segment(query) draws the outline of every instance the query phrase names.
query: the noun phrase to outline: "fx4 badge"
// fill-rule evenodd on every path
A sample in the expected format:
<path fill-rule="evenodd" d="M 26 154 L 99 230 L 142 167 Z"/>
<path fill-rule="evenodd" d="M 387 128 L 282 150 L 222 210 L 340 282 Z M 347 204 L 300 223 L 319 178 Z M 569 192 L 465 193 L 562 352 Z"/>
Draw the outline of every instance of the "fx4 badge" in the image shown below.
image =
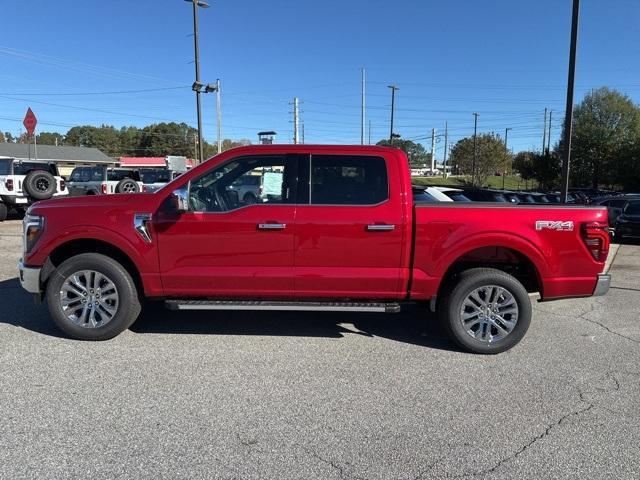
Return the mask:
<path fill-rule="evenodd" d="M 540 221 L 536 221 L 536 230 L 539 231 L 546 229 L 561 231 L 573 231 L 574 227 L 573 221 L 544 221 L 538 220 Z"/>

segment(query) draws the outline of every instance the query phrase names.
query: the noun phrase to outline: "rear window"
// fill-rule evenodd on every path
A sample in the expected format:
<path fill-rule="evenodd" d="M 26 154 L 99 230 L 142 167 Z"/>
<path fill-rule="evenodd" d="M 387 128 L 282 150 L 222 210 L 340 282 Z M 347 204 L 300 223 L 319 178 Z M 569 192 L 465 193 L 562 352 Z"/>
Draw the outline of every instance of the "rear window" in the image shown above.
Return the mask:
<path fill-rule="evenodd" d="M 382 157 L 339 155 L 312 155 L 310 159 L 310 203 L 325 205 L 375 205 L 388 199 L 388 179 L 385 161 Z"/>
<path fill-rule="evenodd" d="M 31 162 L 16 162 L 13 167 L 14 175 L 26 175 L 30 172 L 36 170 L 43 170 L 48 172 L 55 176 L 57 173 L 57 167 L 53 164 Z"/>
<path fill-rule="evenodd" d="M 171 171 L 162 169 L 156 170 L 143 170 L 139 171 L 141 179 L 144 184 L 163 183 L 168 183 L 171 179 Z"/>
<path fill-rule="evenodd" d="M 140 178 L 140 175 L 138 171 L 132 170 L 108 170 L 107 175 L 107 181 L 120 181 L 126 178 L 129 178 L 139 182 Z"/>
<path fill-rule="evenodd" d="M 625 208 L 623 212 L 629 215 L 640 215 L 640 202 L 639 202 L 633 201 L 635 202 L 629 202 Z"/>

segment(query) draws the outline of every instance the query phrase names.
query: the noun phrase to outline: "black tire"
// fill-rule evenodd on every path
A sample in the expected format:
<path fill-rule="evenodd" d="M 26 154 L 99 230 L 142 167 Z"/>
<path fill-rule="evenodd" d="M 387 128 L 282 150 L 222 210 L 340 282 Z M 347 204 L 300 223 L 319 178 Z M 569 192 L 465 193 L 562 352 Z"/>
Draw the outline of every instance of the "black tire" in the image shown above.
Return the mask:
<path fill-rule="evenodd" d="M 140 193 L 140 188 L 137 182 L 130 178 L 124 178 L 116 185 L 115 192 L 118 193 Z"/>
<path fill-rule="evenodd" d="M 248 193 L 243 197 L 243 203 L 246 204 L 253 204 L 257 203 L 257 199 L 254 194 Z"/>
<path fill-rule="evenodd" d="M 8 215 L 8 211 L 7 207 L 4 203 L 0 203 L 0 221 L 5 221 Z"/>
<path fill-rule="evenodd" d="M 106 340 L 111 339 L 130 327 L 134 323 L 141 311 L 141 304 L 135 284 L 127 270 L 118 262 L 107 256 L 95 253 L 85 253 L 71 257 L 58 266 L 49 279 L 46 291 L 46 297 L 49 311 L 56 325 L 65 333 L 73 338 L 92 341 Z M 85 270 L 92 270 L 106 276 L 115 286 L 118 296 L 118 302 L 116 311 L 112 318 L 103 325 L 94 327 L 84 326 L 79 325 L 67 317 L 61 305 L 61 290 L 66 279 L 75 273 Z"/>
<path fill-rule="evenodd" d="M 25 178 L 23 184 L 23 189 L 28 196 L 35 200 L 45 200 L 50 198 L 56 193 L 56 181 L 54 176 L 49 172 L 41 170 L 35 170 L 28 173 Z"/>
<path fill-rule="evenodd" d="M 462 272 L 458 277 L 456 282 L 450 284 L 451 290 L 446 293 L 439 306 L 439 315 L 442 322 L 454 341 L 461 347 L 469 352 L 481 354 L 494 354 L 503 352 L 510 349 L 520 342 L 529 328 L 532 312 L 530 299 L 526 290 L 520 282 L 512 276 L 500 270 L 488 268 L 474 268 Z M 465 327 L 462 320 L 463 304 L 476 288 L 496 286 L 507 291 L 513 298 L 518 309 L 517 320 L 512 330 L 505 336 L 496 340 L 485 341 L 472 336 Z M 500 334 L 496 327 L 489 326 L 490 336 L 495 330 L 497 338 Z M 482 324 L 478 324 L 478 329 L 482 328 Z"/>

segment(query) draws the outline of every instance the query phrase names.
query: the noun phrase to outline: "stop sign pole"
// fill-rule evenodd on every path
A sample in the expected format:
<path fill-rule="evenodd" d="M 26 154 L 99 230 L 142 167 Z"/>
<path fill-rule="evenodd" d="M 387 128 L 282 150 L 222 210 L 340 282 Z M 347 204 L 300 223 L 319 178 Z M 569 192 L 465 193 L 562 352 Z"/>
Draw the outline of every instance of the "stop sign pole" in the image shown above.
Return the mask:
<path fill-rule="evenodd" d="M 23 120 L 23 124 L 29 136 L 32 136 L 34 141 L 35 158 L 37 161 L 37 143 L 36 138 L 34 134 L 36 125 L 37 125 L 37 120 L 35 115 L 29 106 L 27 111 Z M 31 143 L 29 141 L 29 161 L 31 158 L 31 151 L 30 147 Z"/>

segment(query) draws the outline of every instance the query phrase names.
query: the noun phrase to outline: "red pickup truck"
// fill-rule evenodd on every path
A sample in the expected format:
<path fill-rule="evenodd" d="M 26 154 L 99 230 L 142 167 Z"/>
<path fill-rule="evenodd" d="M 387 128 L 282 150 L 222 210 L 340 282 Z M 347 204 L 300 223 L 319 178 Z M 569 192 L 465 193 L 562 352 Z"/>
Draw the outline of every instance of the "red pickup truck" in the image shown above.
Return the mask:
<path fill-rule="evenodd" d="M 225 152 L 189 171 L 155 193 L 51 199 L 33 204 L 24 218 L 24 254 L 19 266 L 22 287 L 40 298 L 45 296 L 54 321 L 67 335 L 84 340 L 108 340 L 129 327 L 140 313 L 142 299 L 156 299 L 177 310 L 216 310 L 233 309 L 398 312 L 406 302 L 422 302 L 438 313 L 454 340 L 467 351 L 496 354 L 517 344 L 527 331 L 531 316 L 530 292 L 539 292 L 542 301 L 607 293 L 611 277 L 602 274 L 609 247 L 606 208 L 562 205 L 536 206 L 481 203 L 429 203 L 412 189 L 408 158 L 398 149 L 368 146 L 271 145 L 242 147 Z M 254 176 L 255 198 L 245 203 L 234 188 L 243 176 Z"/>

